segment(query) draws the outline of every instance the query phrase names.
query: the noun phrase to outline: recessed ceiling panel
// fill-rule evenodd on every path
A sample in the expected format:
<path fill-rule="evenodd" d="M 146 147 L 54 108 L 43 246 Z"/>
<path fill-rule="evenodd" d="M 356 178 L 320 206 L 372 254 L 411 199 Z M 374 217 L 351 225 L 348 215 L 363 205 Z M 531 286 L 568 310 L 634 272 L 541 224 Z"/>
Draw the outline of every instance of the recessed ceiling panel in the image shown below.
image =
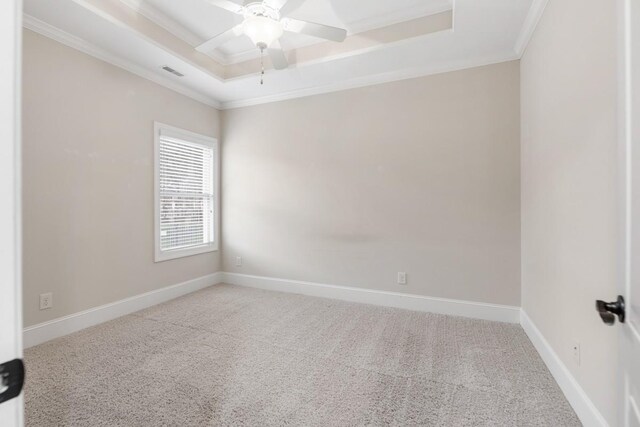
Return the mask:
<path fill-rule="evenodd" d="M 333 5 L 338 2 L 327 0 L 306 0 L 301 6 L 290 14 L 291 17 L 332 26 L 341 27 L 345 27 L 348 23 L 342 20 L 335 12 Z M 349 3 L 349 2 L 342 0 L 343 3 Z"/>
<path fill-rule="evenodd" d="M 408 20 L 422 16 L 426 14 L 451 8 L 453 0 L 351 0 L 347 1 L 341 0 L 329 0 L 336 16 L 349 27 L 356 27 L 364 24 L 371 23 L 368 29 L 372 29 L 382 25 L 387 25 Z"/>
<path fill-rule="evenodd" d="M 451 7 L 451 0 L 307 0 L 289 15 L 294 18 L 347 29 L 351 32 L 359 32 L 417 18 L 426 14 L 444 10 Z M 231 28 L 242 21 L 242 17 L 212 5 L 205 0 L 125 0 L 129 4 L 135 2 L 147 9 L 155 10 L 185 30 L 195 35 L 203 42 Z M 235 40 L 217 48 L 232 63 L 234 56 L 249 54 L 240 59 L 257 56 L 254 46 L 245 40 Z M 321 42 L 323 40 L 287 33 L 282 42 L 287 50 Z M 235 3 L 243 4 L 242 0 L 234 0 Z"/>
<path fill-rule="evenodd" d="M 241 18 L 232 13 L 213 6 L 204 0 L 142 0 L 141 2 L 156 9 L 180 25 L 199 37 L 203 41 L 213 37 L 227 30 L 235 25 Z"/>

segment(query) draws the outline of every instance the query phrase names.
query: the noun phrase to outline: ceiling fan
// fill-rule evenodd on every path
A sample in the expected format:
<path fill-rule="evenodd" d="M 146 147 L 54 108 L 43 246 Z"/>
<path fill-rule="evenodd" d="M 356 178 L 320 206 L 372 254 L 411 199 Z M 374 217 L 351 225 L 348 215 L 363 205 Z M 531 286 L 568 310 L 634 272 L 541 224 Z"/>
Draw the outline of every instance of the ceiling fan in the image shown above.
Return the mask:
<path fill-rule="evenodd" d="M 297 9 L 305 0 L 266 0 L 255 2 L 249 1 L 243 6 L 228 0 L 204 0 L 211 4 L 244 17 L 243 22 L 196 47 L 198 51 L 206 53 L 234 38 L 243 34 L 249 37 L 262 54 L 266 50 L 275 69 L 285 69 L 289 65 L 279 40 L 284 31 L 308 35 L 332 41 L 341 42 L 345 40 L 347 31 L 343 29 L 286 17 L 287 15 Z"/>

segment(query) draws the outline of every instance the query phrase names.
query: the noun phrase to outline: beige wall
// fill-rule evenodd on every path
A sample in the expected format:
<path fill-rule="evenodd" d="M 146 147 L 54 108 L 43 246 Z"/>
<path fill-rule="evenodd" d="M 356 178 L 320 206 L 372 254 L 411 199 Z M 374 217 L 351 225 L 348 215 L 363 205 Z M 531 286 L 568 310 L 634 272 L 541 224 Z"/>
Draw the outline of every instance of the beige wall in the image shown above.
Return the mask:
<path fill-rule="evenodd" d="M 518 61 L 387 84 L 223 112 L 223 250 L 225 271 L 520 306 L 519 81 Z M 396 272 L 408 272 L 408 286 L 396 285 Z M 244 266 L 235 268 L 235 256 L 243 256 Z"/>
<path fill-rule="evenodd" d="M 24 325 L 31 325 L 215 272 L 219 266 L 219 252 L 154 264 L 153 214 L 153 121 L 156 120 L 210 136 L 219 136 L 219 111 L 25 29 L 23 60 L 23 133 Z M 54 309 L 39 311 L 39 293 L 54 292 Z"/>
<path fill-rule="evenodd" d="M 617 425 L 615 413 L 616 329 L 604 326 L 594 310 L 595 299 L 614 299 L 616 294 L 617 168 L 616 117 L 616 2 L 595 0 L 566 0 L 549 2 L 521 64 L 522 131 L 522 276 L 524 309 L 611 425 Z M 574 342 L 581 343 L 581 365 L 574 364 L 571 348 Z"/>

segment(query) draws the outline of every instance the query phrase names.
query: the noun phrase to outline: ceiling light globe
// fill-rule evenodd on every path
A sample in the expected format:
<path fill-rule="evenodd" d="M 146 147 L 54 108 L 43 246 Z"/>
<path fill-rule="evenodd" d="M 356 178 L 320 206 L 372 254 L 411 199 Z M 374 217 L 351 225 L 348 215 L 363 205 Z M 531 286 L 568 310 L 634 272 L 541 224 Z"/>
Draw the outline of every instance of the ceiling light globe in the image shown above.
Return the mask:
<path fill-rule="evenodd" d="M 246 18 L 242 25 L 244 34 L 248 36 L 257 47 L 261 48 L 265 48 L 271 45 L 276 40 L 282 36 L 283 32 L 283 26 L 281 22 L 264 16 L 252 16 L 247 18 Z"/>

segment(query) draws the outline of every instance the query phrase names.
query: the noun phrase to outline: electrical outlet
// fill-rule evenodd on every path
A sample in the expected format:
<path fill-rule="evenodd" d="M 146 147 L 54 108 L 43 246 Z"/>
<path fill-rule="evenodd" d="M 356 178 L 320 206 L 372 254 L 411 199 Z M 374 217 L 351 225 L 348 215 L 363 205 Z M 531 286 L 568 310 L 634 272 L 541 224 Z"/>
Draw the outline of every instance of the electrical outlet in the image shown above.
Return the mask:
<path fill-rule="evenodd" d="M 397 283 L 401 285 L 406 285 L 407 283 L 407 273 L 405 272 L 398 272 L 397 275 Z"/>
<path fill-rule="evenodd" d="M 576 341 L 576 342 L 573 343 L 571 348 L 574 361 L 577 366 L 580 366 L 581 359 L 580 348 L 580 343 Z"/>
<path fill-rule="evenodd" d="M 48 309 L 53 307 L 53 298 L 52 293 L 42 293 L 44 294 L 40 294 L 40 310 L 43 310 Z"/>
<path fill-rule="evenodd" d="M 235 265 L 237 267 L 241 267 L 242 265 L 242 258 L 241 256 L 237 256 L 236 258 Z"/>

